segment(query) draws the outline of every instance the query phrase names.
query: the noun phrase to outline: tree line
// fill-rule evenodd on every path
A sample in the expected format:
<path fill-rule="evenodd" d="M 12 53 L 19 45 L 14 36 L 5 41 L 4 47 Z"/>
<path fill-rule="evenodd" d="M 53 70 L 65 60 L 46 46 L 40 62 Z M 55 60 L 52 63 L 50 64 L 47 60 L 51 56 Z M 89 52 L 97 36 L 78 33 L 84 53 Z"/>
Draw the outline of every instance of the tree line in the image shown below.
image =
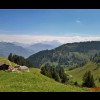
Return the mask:
<path fill-rule="evenodd" d="M 57 67 L 53 65 L 51 65 L 51 64 L 47 62 L 44 66 L 41 67 L 41 74 L 42 74 L 48 77 L 52 78 L 56 81 L 63 83 L 65 83 L 69 80 L 66 73 L 64 71 L 63 67 Z"/>
<path fill-rule="evenodd" d="M 33 67 L 33 64 L 24 58 L 25 57 L 19 56 L 15 54 L 10 53 L 8 57 L 8 61 L 9 60 L 19 65 L 24 66 L 24 65 L 28 67 Z"/>

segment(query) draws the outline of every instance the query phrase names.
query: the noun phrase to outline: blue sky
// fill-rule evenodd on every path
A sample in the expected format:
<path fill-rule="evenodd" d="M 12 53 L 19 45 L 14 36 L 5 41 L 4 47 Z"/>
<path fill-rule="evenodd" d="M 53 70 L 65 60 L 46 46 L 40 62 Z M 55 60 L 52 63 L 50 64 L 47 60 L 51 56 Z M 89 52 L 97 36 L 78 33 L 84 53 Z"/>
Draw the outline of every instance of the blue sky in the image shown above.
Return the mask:
<path fill-rule="evenodd" d="M 0 9 L 0 34 L 11 35 L 24 35 L 41 36 L 60 36 L 58 37 L 67 36 L 98 36 L 96 37 L 100 36 L 100 9 Z"/>

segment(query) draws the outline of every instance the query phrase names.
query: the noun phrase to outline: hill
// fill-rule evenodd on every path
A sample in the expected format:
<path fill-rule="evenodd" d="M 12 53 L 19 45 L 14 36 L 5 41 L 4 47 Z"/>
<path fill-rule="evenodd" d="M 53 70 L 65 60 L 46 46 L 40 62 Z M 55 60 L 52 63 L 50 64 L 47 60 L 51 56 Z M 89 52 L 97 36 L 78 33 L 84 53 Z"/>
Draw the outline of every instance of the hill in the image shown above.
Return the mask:
<path fill-rule="evenodd" d="M 82 84 L 82 78 L 86 71 L 91 71 L 94 77 L 95 83 L 96 81 L 96 86 L 100 87 L 100 81 L 99 83 L 100 73 L 100 63 L 92 62 L 91 61 L 89 62 L 85 65 L 82 67 L 77 68 L 70 71 L 67 71 L 65 72 L 73 77 L 69 79 L 73 80 L 71 81 L 76 81 L 80 84 Z"/>
<path fill-rule="evenodd" d="M 71 43 L 65 44 L 60 46 L 56 48 L 51 50 L 47 50 L 41 51 L 35 54 L 34 54 L 27 58 L 32 64 L 33 62 L 33 65 L 39 68 L 41 65 L 48 61 L 58 63 L 59 66 L 62 66 L 70 68 L 70 67 L 74 67 L 78 66 L 82 64 L 84 65 L 87 61 L 89 61 L 91 56 L 92 56 L 96 53 L 100 52 L 100 41 L 90 41 L 92 42 L 87 42 Z"/>
<path fill-rule="evenodd" d="M 78 92 L 91 91 L 87 88 L 83 88 L 77 87 L 73 85 L 74 86 L 69 85 L 65 85 L 57 82 L 41 74 L 40 75 L 40 70 L 35 68 L 30 68 L 30 72 L 28 74 L 28 72 L 12 73 L 0 71 L 0 92 Z"/>
<path fill-rule="evenodd" d="M 10 61 L 6 58 L 2 57 L 0 57 L 0 63 L 2 63 L 12 66 L 16 66 L 16 64 Z"/>
<path fill-rule="evenodd" d="M 23 57 L 27 57 L 31 55 L 32 53 L 33 55 L 33 52 L 27 49 L 20 46 L 18 46 L 12 43 L 2 42 L 0 42 L 0 56 L 7 57 L 8 57 L 9 54 L 12 53 L 23 56 Z"/>
<path fill-rule="evenodd" d="M 88 62 L 83 66 L 79 68 L 73 69 L 75 70 L 68 71 L 66 72 L 72 75 L 73 76 L 72 80 L 74 80 L 75 82 L 75 80 L 79 82 L 80 83 L 82 83 L 82 77 L 85 73 L 87 71 L 91 71 L 94 77 L 95 81 L 98 87 L 99 85 L 100 87 L 100 73 L 99 75 L 100 71 L 100 53 L 96 54 L 95 55 L 91 57 L 90 61 Z"/>

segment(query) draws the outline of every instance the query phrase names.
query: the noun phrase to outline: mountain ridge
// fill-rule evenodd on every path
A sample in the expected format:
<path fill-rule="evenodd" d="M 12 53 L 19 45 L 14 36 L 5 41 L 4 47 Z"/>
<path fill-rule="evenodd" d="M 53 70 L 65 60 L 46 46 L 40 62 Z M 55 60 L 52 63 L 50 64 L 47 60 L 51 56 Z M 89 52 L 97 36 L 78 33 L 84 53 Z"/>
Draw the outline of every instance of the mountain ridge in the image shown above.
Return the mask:
<path fill-rule="evenodd" d="M 91 56 L 92 56 L 96 53 L 100 52 L 100 41 L 90 41 L 86 42 L 82 42 L 70 43 L 64 44 L 58 47 L 51 50 L 44 50 L 32 55 L 31 56 L 27 58 L 30 62 L 34 64 L 34 66 L 40 67 L 42 64 L 48 61 L 52 62 L 56 62 L 60 65 L 64 66 L 69 67 L 69 66 L 74 67 L 84 62 L 89 61 Z"/>
<path fill-rule="evenodd" d="M 33 53 L 28 50 L 20 46 L 16 46 L 15 44 L 6 42 L 0 42 L 0 53 L 1 55 L 0 56 L 9 57 L 7 56 L 11 53 L 17 54 L 22 56 L 27 57 Z"/>
<path fill-rule="evenodd" d="M 60 46 L 60 43 L 55 41 L 51 41 L 53 42 L 49 42 L 45 43 L 45 42 L 30 44 L 26 44 L 17 42 L 0 42 L 0 56 L 7 57 L 8 57 L 9 54 L 12 53 L 19 55 L 20 55 L 26 58 L 30 56 L 31 55 L 43 50 L 47 50 L 48 49 L 49 50 L 54 48 L 58 46 L 59 44 Z M 55 44 L 52 44 L 53 43 Z"/>

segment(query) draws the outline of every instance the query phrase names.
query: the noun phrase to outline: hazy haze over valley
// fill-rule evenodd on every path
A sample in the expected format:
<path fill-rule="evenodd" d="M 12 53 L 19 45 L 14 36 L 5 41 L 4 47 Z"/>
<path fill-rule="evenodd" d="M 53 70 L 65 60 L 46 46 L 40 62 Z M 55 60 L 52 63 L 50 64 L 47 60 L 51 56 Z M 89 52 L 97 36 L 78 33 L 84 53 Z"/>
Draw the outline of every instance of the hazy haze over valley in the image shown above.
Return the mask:
<path fill-rule="evenodd" d="M 0 17 L 1 15 L 0 22 L 0 55 L 3 56 L 7 57 L 10 52 L 15 53 L 16 53 L 22 56 L 27 57 L 40 51 L 45 50 L 50 50 L 60 46 L 60 45 L 68 43 L 80 42 L 89 41 L 100 41 L 100 32 L 99 28 L 100 24 L 99 20 L 100 16 L 100 10 L 88 10 L 82 9 L 84 10 L 79 9 L 75 10 L 71 9 L 62 9 L 64 10 L 58 9 L 35 9 L 25 10 L 19 9 L 13 10 L 15 9 L 7 10 L 1 9 L 0 12 Z"/>
<path fill-rule="evenodd" d="M 97 10 L 85 9 L 76 9 L 78 10 L 70 9 L 62 9 L 64 10 L 58 9 L 36 9 L 25 10 L 19 9 L 13 10 L 15 9 L 9 10 L 5 10 L 1 9 L 0 12 L 1 19 L 0 20 L 0 42 L 4 41 L 5 42 L 14 42 L 23 43 L 22 45 L 20 43 L 20 46 L 25 46 L 24 44 L 33 45 L 31 44 L 38 43 L 43 43 L 44 41 L 45 45 L 47 42 L 57 41 L 61 43 L 61 44 L 68 43 L 78 42 L 87 41 L 99 41 L 100 39 L 100 32 L 99 28 L 100 24 L 99 20 L 100 16 L 100 10 L 96 9 Z"/>

